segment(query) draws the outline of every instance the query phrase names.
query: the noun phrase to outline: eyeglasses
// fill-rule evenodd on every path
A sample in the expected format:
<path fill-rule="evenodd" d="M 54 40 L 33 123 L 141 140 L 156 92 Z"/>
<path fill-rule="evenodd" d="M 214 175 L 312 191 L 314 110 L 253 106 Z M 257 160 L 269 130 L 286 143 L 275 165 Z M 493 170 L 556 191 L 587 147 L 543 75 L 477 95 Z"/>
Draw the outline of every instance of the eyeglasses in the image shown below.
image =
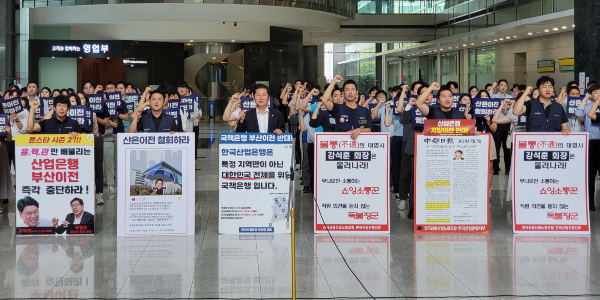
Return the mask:
<path fill-rule="evenodd" d="M 32 215 L 39 215 L 39 210 L 36 210 L 32 212 L 23 213 L 25 216 L 30 217 Z"/>

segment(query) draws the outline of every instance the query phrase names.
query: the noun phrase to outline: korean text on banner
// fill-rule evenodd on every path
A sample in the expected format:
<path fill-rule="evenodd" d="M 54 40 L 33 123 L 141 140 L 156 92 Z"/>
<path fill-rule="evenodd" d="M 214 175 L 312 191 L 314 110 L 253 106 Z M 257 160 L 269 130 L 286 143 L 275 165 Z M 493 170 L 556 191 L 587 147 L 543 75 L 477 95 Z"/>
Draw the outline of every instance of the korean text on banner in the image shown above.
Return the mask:
<path fill-rule="evenodd" d="M 567 136 L 559 133 L 514 133 L 513 138 L 513 176 L 512 180 L 513 188 L 513 231 L 517 233 L 530 232 L 534 233 L 553 232 L 583 234 L 590 233 L 588 206 L 588 179 L 587 175 L 588 157 L 588 132 L 571 133 Z"/>
<path fill-rule="evenodd" d="M 239 234 L 244 233 L 289 233 L 290 229 L 286 227 L 288 211 L 292 153 L 293 149 L 293 137 L 289 133 L 280 135 L 255 133 L 221 133 L 219 147 L 220 156 L 219 167 L 219 233 Z"/>
<path fill-rule="evenodd" d="M 385 133 L 362 133 L 357 140 L 352 140 L 349 133 L 317 133 L 315 140 L 315 195 L 316 199 L 314 217 L 315 233 L 321 233 L 329 231 L 344 232 L 385 233 L 390 231 L 389 222 L 389 135 Z"/>
<path fill-rule="evenodd" d="M 118 174 L 125 177 L 119 177 L 117 193 L 117 236 L 156 235 L 193 235 L 195 220 L 195 165 L 194 161 L 195 149 L 194 137 L 193 133 L 156 133 L 132 134 L 126 133 L 117 135 Z"/>
<path fill-rule="evenodd" d="M 88 172 L 94 168 L 94 136 L 90 134 L 79 135 L 74 138 L 66 135 L 16 135 L 16 165 L 18 166 L 16 174 L 16 196 L 17 202 L 16 225 L 16 233 L 20 235 L 39 234 L 94 234 L 94 172 Z"/>
<path fill-rule="evenodd" d="M 491 138 L 490 134 L 474 135 L 473 120 L 426 120 L 425 128 L 433 135 L 417 134 L 415 146 L 414 183 L 415 187 L 414 222 L 414 232 L 489 232 L 489 207 L 488 202 L 489 190 L 488 186 L 490 147 Z M 458 133 L 452 136 L 449 132 Z"/>

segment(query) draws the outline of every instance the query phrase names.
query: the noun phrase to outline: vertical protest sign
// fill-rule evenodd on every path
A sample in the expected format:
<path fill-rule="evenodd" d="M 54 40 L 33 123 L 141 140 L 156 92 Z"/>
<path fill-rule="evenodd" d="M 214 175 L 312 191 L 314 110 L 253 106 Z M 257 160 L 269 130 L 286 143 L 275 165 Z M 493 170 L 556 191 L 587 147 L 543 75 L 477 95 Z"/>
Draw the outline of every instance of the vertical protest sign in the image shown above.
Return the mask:
<path fill-rule="evenodd" d="M 98 112 L 103 112 L 103 104 L 102 106 L 103 98 L 103 94 L 87 94 L 90 105 L 90 108 L 92 108 L 93 112 L 100 113 Z"/>
<path fill-rule="evenodd" d="M 385 133 L 362 133 L 357 140 L 352 140 L 349 133 L 317 133 L 315 137 L 315 172 L 314 176 L 315 188 L 314 227 L 316 233 L 321 233 L 329 231 L 344 232 L 369 232 L 384 233 L 390 231 L 389 199 L 389 135 Z"/>
<path fill-rule="evenodd" d="M 289 133 L 278 135 L 267 133 L 221 133 L 219 145 L 220 156 L 219 167 L 219 233 L 289 233 L 290 229 L 286 227 L 288 212 L 290 179 L 291 179 L 291 164 L 293 149 L 293 137 Z"/>
<path fill-rule="evenodd" d="M 67 112 L 67 116 L 72 119 L 76 121 L 77 121 L 80 126 L 80 128 L 92 130 L 93 128 L 89 125 L 92 125 L 92 118 L 91 109 L 90 109 L 84 105 L 72 105 Z"/>
<path fill-rule="evenodd" d="M 5 131 L 4 127 L 10 127 L 10 121 L 9 123 L 10 118 L 8 114 L 0 114 L 0 136 L 6 136 L 9 134 Z"/>
<path fill-rule="evenodd" d="M 73 138 L 68 135 L 16 135 L 16 165 L 19 166 L 16 173 L 16 187 L 17 195 L 16 230 L 17 234 L 50 234 L 54 233 L 81 234 L 94 234 L 94 172 L 90 172 L 94 167 L 94 134 L 83 134 Z M 24 205 L 21 210 L 19 203 Z"/>
<path fill-rule="evenodd" d="M 489 189 L 488 181 L 489 177 L 490 147 L 491 138 L 490 134 L 475 135 L 475 126 L 473 120 L 426 120 L 424 132 L 416 135 L 415 149 L 414 180 L 414 232 L 489 232 L 489 207 L 488 203 Z"/>
<path fill-rule="evenodd" d="M 195 220 L 195 173 L 194 160 L 195 146 L 193 133 L 158 133 L 130 134 L 117 134 L 118 171 L 120 175 L 118 182 L 117 197 L 117 236 L 152 235 L 193 235 Z"/>
<path fill-rule="evenodd" d="M 560 232 L 566 234 L 590 234 L 590 227 L 588 193 L 588 133 L 584 132 L 572 133 L 567 136 L 561 133 L 514 133 L 513 138 L 513 175 L 512 179 L 513 189 L 513 232 L 518 233 L 525 233 Z"/>

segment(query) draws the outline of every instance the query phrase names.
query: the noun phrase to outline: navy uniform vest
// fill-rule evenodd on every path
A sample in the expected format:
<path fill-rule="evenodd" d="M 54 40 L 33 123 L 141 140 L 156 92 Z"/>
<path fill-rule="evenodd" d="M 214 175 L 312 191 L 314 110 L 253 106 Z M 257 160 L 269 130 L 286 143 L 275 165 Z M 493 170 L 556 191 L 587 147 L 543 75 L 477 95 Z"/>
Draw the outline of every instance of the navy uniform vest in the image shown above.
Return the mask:
<path fill-rule="evenodd" d="M 434 109 L 433 107 L 435 114 L 435 119 L 446 119 L 446 116 L 444 112 L 439 107 L 435 107 Z M 452 109 L 452 119 L 465 119 L 464 113 L 459 111 L 458 109 Z"/>
<path fill-rule="evenodd" d="M 77 121 L 67 117 L 61 123 L 55 116 L 50 119 L 46 120 L 45 125 L 44 132 L 47 134 L 68 134 L 75 131 L 75 125 L 78 125 Z"/>
<path fill-rule="evenodd" d="M 526 132 L 562 132 L 562 120 L 563 106 L 551 100 L 550 108 L 550 112 L 548 118 L 546 118 L 544 107 L 542 103 L 537 99 L 531 99 L 531 110 L 527 118 L 526 125 Z"/>
<path fill-rule="evenodd" d="M 351 119 L 348 108 L 345 103 L 340 105 L 338 118 L 336 121 L 336 131 L 340 132 L 344 132 L 363 127 L 367 125 L 367 114 L 370 113 L 368 109 L 359 105 L 358 104 L 355 113 L 354 119 Z"/>
<path fill-rule="evenodd" d="M 172 130 L 172 126 L 175 122 L 174 117 L 163 112 L 161 118 L 158 130 L 159 131 L 155 130 L 156 128 L 152 118 L 153 118 L 153 114 L 150 112 L 145 115 L 141 117 L 141 119 L 143 126 L 143 132 L 169 132 Z"/>

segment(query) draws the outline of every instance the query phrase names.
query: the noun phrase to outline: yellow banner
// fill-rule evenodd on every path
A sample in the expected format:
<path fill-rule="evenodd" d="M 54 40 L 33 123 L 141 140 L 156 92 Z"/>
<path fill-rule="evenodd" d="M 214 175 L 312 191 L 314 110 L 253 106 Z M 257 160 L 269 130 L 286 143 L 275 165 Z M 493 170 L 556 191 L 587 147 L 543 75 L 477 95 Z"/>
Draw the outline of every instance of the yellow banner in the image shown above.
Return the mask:
<path fill-rule="evenodd" d="M 88 145 L 94 145 L 94 134 L 79 134 L 76 138 L 71 138 L 69 134 L 41 134 L 29 135 L 23 134 L 25 135 L 17 135 L 15 138 L 15 146 L 64 146 L 81 145 L 79 146 Z"/>

